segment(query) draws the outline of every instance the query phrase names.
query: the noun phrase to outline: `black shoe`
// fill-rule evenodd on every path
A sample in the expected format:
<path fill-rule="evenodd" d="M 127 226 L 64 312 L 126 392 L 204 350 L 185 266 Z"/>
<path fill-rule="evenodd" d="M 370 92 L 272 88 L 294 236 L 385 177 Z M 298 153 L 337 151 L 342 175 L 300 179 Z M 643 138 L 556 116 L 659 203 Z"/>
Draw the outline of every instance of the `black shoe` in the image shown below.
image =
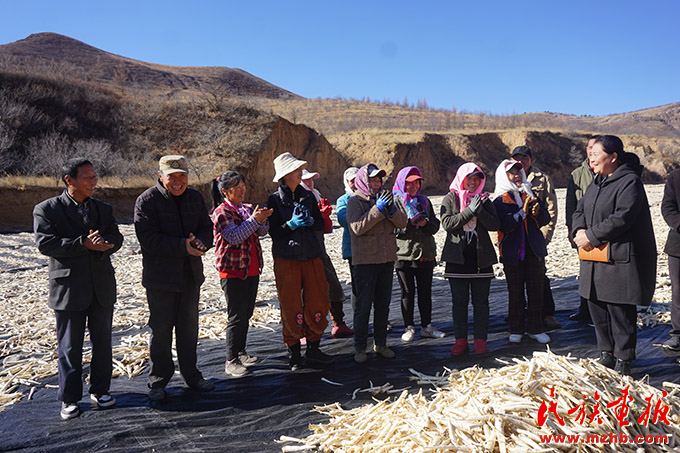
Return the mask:
<path fill-rule="evenodd" d="M 302 366 L 301 347 L 300 342 L 288 348 L 289 352 L 289 366 L 292 371 L 295 371 L 303 367 Z"/>
<path fill-rule="evenodd" d="M 617 361 L 614 357 L 613 354 L 605 351 L 601 351 L 600 356 L 598 360 L 599 363 L 604 366 L 611 369 L 614 369 Z"/>
<path fill-rule="evenodd" d="M 671 336 L 671 338 L 663 344 L 663 348 L 668 350 L 675 351 L 680 351 L 680 337 L 676 336 Z"/>
<path fill-rule="evenodd" d="M 630 376 L 631 374 L 631 362 L 627 360 L 616 359 L 616 363 L 614 369 L 617 372 L 622 375 L 626 376 Z"/>
<path fill-rule="evenodd" d="M 196 390 L 203 392 L 209 392 L 214 390 L 215 388 L 215 384 L 210 381 L 203 378 L 201 378 L 201 379 L 194 383 L 190 385 L 190 387 Z"/>
<path fill-rule="evenodd" d="M 315 341 L 313 342 L 308 342 L 306 350 L 306 357 L 308 365 L 313 365 L 326 366 L 332 364 L 334 361 L 334 357 L 324 353 L 319 348 L 320 341 Z"/>

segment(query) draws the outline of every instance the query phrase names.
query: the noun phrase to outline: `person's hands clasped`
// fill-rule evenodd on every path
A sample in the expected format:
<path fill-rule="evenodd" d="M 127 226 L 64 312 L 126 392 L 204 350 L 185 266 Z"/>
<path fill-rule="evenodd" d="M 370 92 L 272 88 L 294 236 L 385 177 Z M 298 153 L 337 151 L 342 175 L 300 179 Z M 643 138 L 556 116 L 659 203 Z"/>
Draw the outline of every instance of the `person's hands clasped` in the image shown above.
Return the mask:
<path fill-rule="evenodd" d="M 187 253 L 192 256 L 203 256 L 207 248 L 201 240 L 195 237 L 196 236 L 191 232 L 189 237 L 185 239 L 186 249 Z"/>
<path fill-rule="evenodd" d="M 576 233 L 574 238 L 574 242 L 578 247 L 582 248 L 586 251 L 591 251 L 594 247 L 590 242 L 586 234 L 586 230 L 580 228 Z"/>
<path fill-rule="evenodd" d="M 114 247 L 114 245 L 105 240 L 100 234 L 98 230 L 89 230 L 89 234 L 85 238 L 83 241 L 83 246 L 89 250 L 102 252 L 110 249 Z"/>
<path fill-rule="evenodd" d="M 482 203 L 481 195 L 477 194 L 470 200 L 470 204 L 468 206 L 472 212 L 472 213 L 476 215 L 479 211 L 481 207 Z"/>
<path fill-rule="evenodd" d="M 320 212 L 321 210 L 322 215 L 326 216 L 330 216 L 332 212 L 332 206 L 328 200 L 329 199 L 323 198 L 322 198 L 319 204 Z"/>
<path fill-rule="evenodd" d="M 388 209 L 389 201 L 390 203 L 390 198 L 387 192 L 382 192 L 376 201 L 376 206 L 379 210 L 380 212 L 385 213 Z"/>
<path fill-rule="evenodd" d="M 310 217 L 303 214 L 297 214 L 290 219 L 286 223 L 291 230 L 294 230 L 300 227 L 311 226 L 314 222 L 313 218 Z"/>
<path fill-rule="evenodd" d="M 271 216 L 273 212 L 273 209 L 269 208 L 261 208 L 257 205 L 252 215 L 258 223 L 264 223 L 267 219 L 267 218 Z"/>
<path fill-rule="evenodd" d="M 531 215 L 534 217 L 538 216 L 538 215 L 540 211 L 540 202 L 539 204 L 538 200 L 535 200 L 531 206 Z"/>
<path fill-rule="evenodd" d="M 528 196 L 524 199 L 522 209 L 528 217 L 529 214 L 530 216 L 531 210 L 532 197 Z"/>

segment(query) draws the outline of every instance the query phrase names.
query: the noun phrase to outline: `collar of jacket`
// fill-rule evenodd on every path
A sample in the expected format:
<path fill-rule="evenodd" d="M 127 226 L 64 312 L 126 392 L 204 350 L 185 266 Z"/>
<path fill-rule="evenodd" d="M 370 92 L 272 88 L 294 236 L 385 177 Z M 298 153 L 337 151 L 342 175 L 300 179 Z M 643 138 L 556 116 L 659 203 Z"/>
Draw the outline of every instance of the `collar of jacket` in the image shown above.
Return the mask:
<path fill-rule="evenodd" d="M 637 175 L 633 169 L 629 165 L 624 163 L 619 166 L 611 175 L 607 176 L 603 176 L 599 174 L 595 175 L 594 182 L 599 186 L 604 186 L 630 174 Z"/>
<path fill-rule="evenodd" d="M 309 196 L 313 196 L 312 192 L 308 191 L 301 183 L 295 190 L 294 192 L 287 186 L 283 185 L 279 185 L 278 191 L 280 195 L 280 198 L 284 201 L 289 200 L 296 201 L 301 201 Z"/>
<path fill-rule="evenodd" d="M 375 199 L 374 196 L 370 196 L 358 190 L 356 190 L 353 194 L 352 196 L 356 196 L 360 198 L 365 201 L 370 202 L 370 201 Z"/>
<path fill-rule="evenodd" d="M 169 192 L 162 183 L 160 179 L 158 179 L 157 182 L 156 187 L 159 192 L 167 199 L 175 199 L 182 198 L 187 192 L 189 188 L 188 186 L 182 194 L 176 197 Z"/>
<path fill-rule="evenodd" d="M 533 165 L 528 169 L 530 170 L 527 174 L 527 180 L 531 182 L 533 180 L 540 177 L 545 175 L 545 173 L 537 167 Z"/>
<path fill-rule="evenodd" d="M 502 202 L 508 204 L 513 204 L 517 205 L 517 204 L 514 198 L 511 194 L 510 192 L 506 192 L 502 194 Z M 528 196 L 526 193 L 520 193 L 520 196 L 523 202 L 527 195 Z"/>

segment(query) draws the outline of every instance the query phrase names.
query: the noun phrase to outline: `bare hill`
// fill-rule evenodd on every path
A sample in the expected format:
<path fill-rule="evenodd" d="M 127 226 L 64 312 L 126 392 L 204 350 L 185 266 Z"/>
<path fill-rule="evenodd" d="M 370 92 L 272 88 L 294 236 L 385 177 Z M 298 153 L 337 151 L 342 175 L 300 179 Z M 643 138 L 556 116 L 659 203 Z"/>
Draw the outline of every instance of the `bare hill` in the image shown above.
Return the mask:
<path fill-rule="evenodd" d="M 0 46 L 0 67 L 9 70 L 17 70 L 29 73 L 60 73 L 69 78 L 89 82 L 97 82 L 110 87 L 123 90 L 149 90 L 172 96 L 185 96 L 203 92 L 237 96 L 251 96 L 280 99 L 294 99 L 298 96 L 237 68 L 214 67 L 184 67 L 160 65 L 131 59 L 104 51 L 69 37 L 53 33 L 37 33 L 18 41 Z"/>
<path fill-rule="evenodd" d="M 632 112 L 598 117 L 570 115 L 546 112 L 505 115 L 498 115 L 480 112 L 474 113 L 465 111 L 434 109 L 423 107 L 404 106 L 390 102 L 381 102 L 334 99 L 302 99 L 293 100 L 251 99 L 250 103 L 255 107 L 271 111 L 292 121 L 306 124 L 325 134 L 333 134 L 368 129 L 390 130 L 401 129 L 442 133 L 491 131 L 516 129 L 580 131 L 585 133 L 636 134 L 659 138 L 680 139 L 680 102 Z"/>

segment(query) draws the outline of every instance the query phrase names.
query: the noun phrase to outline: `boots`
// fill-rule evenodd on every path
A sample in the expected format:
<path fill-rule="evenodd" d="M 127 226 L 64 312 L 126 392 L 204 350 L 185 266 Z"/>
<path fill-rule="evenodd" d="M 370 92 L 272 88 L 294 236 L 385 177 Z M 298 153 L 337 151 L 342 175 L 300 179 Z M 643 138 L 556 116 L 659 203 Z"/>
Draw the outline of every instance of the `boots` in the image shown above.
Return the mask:
<path fill-rule="evenodd" d="M 310 365 L 324 366 L 332 364 L 334 361 L 334 357 L 326 354 L 319 349 L 320 341 L 319 340 L 307 343 L 306 354 L 307 364 Z"/>
<path fill-rule="evenodd" d="M 302 366 L 301 347 L 300 343 L 295 344 L 295 345 L 288 347 L 289 355 L 289 366 L 292 371 L 295 371 L 303 367 Z"/>
<path fill-rule="evenodd" d="M 630 376 L 631 374 L 631 361 L 627 360 L 616 359 L 614 370 L 620 374 L 626 376 Z"/>
<path fill-rule="evenodd" d="M 609 352 L 605 351 L 601 351 L 600 354 L 600 358 L 599 356 L 598 362 L 604 366 L 611 369 L 614 369 L 616 364 L 616 358 L 614 358 L 613 354 Z"/>

